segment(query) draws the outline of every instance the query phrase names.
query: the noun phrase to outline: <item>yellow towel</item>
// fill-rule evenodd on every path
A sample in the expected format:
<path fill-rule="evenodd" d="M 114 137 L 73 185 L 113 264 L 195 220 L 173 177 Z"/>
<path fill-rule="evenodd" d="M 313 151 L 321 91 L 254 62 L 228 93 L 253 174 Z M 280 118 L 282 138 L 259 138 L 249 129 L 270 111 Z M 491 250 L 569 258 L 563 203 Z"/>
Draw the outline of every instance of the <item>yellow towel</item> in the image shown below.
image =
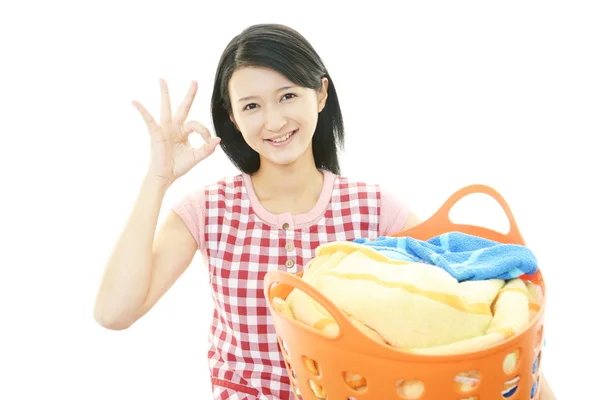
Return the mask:
<path fill-rule="evenodd" d="M 307 266 L 303 278 L 339 307 L 356 327 L 371 339 L 407 352 L 423 354 L 457 354 L 483 348 L 503 340 L 519 332 L 535 317 L 541 302 L 541 293 L 538 286 L 520 279 L 459 282 L 441 268 L 423 263 L 413 263 L 389 259 L 370 247 L 350 242 L 333 242 L 319 247 L 314 258 Z M 285 300 L 275 298 L 274 309 L 289 318 L 295 319 L 318 330 L 326 337 L 336 337 L 340 330 L 329 313 L 311 297 L 298 289 L 294 289 Z M 361 376 L 348 376 L 345 380 L 353 389 L 360 390 L 366 383 Z M 318 366 L 314 361 L 305 359 L 308 367 L 317 371 Z M 319 395 L 326 395 L 318 385 L 312 390 Z M 403 390 L 414 390 L 407 382 Z"/>
<path fill-rule="evenodd" d="M 334 242 L 319 247 L 314 258 L 308 265 L 303 278 L 336 304 L 363 333 L 375 340 L 406 351 L 430 354 L 451 354 L 474 350 L 504 339 L 524 328 L 539 308 L 539 298 L 535 286 L 518 279 L 506 282 L 502 280 L 468 281 L 460 283 L 441 268 L 423 263 L 412 263 L 389 259 L 372 248 L 351 242 Z M 338 326 L 326 310 L 312 298 L 298 289 L 294 289 L 284 302 L 276 302 L 276 308 L 288 316 L 317 329 L 326 336 L 333 337 L 338 334 Z"/>

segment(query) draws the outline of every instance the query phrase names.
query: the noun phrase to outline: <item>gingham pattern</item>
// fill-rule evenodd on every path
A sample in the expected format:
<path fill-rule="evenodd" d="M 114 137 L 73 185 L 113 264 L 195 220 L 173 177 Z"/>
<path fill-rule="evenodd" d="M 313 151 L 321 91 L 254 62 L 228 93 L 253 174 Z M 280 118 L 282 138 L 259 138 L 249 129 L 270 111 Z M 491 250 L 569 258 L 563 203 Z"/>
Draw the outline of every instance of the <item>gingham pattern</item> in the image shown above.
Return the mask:
<path fill-rule="evenodd" d="M 380 192 L 378 186 L 349 182 L 346 178 L 336 177 L 331 199 L 323 216 L 309 227 L 285 229 L 265 223 L 253 211 L 242 176 L 238 175 L 206 187 L 205 237 L 213 299 L 215 306 L 209 338 L 209 363 L 212 376 L 215 399 L 246 398 L 244 393 L 249 393 L 248 398 L 264 400 L 284 400 L 293 399 L 292 389 L 280 351 L 263 291 L 263 279 L 267 271 L 278 269 L 297 274 L 313 257 L 315 249 L 321 244 L 333 241 L 350 240 L 360 237 L 377 238 L 380 209 Z M 231 395 L 222 386 L 234 387 L 241 397 L 222 397 Z M 291 267 L 285 265 L 290 259 L 295 264 Z M 293 243 L 293 249 L 285 249 L 288 243 Z"/>
<path fill-rule="evenodd" d="M 256 396 L 235 391 L 235 390 L 219 386 L 213 386 L 213 398 L 216 400 L 255 400 Z"/>

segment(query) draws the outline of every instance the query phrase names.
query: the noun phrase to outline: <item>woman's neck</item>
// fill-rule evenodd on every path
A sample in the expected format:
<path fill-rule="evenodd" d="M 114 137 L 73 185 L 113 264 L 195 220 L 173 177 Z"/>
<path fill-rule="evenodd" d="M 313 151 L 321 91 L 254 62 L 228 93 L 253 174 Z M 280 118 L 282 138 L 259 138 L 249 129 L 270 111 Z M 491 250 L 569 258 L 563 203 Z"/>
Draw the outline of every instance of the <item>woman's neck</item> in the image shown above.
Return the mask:
<path fill-rule="evenodd" d="M 318 201 L 322 190 L 324 178 L 323 174 L 315 165 L 312 159 L 308 162 L 288 165 L 274 165 L 261 159 L 261 167 L 251 178 L 255 194 L 263 207 L 273 214 L 279 214 L 289 212 L 293 214 L 301 214 L 310 211 Z"/>

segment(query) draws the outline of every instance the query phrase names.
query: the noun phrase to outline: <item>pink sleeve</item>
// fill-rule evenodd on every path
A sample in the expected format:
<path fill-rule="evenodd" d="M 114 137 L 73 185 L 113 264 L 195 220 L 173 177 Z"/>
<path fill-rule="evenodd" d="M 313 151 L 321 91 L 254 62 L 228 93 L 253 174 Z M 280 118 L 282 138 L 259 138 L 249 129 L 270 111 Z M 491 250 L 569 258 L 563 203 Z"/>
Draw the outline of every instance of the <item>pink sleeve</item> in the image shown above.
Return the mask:
<path fill-rule="evenodd" d="M 172 207 L 172 211 L 179 215 L 195 239 L 198 244 L 198 249 L 203 250 L 205 242 L 204 237 L 204 227 L 205 221 L 204 217 L 205 213 L 205 191 L 204 189 L 190 193 Z"/>
<path fill-rule="evenodd" d="M 379 236 L 385 236 L 390 235 L 398 232 L 402 230 L 408 218 L 410 210 L 400 199 L 390 192 L 381 189 L 381 209 L 380 213 Z"/>

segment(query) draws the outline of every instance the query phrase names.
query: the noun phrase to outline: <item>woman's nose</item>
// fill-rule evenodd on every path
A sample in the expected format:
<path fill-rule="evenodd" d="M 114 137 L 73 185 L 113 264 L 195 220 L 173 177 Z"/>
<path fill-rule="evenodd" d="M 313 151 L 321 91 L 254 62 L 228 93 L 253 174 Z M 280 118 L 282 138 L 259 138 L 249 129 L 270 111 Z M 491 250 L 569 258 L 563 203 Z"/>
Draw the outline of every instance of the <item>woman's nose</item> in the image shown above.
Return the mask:
<path fill-rule="evenodd" d="M 266 129 L 273 132 L 278 132 L 286 125 L 287 121 L 281 112 L 278 107 L 271 107 L 265 111 L 265 119 L 264 124 Z"/>

